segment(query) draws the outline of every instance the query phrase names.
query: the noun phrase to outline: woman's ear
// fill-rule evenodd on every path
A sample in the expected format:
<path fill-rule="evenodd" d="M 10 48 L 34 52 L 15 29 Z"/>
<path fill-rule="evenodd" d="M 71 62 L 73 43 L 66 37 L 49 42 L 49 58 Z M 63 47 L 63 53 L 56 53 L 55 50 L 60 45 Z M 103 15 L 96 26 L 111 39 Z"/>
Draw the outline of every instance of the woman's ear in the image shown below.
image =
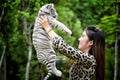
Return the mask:
<path fill-rule="evenodd" d="M 89 43 L 90 46 L 92 46 L 94 42 L 92 41 L 94 40 L 90 40 Z"/>

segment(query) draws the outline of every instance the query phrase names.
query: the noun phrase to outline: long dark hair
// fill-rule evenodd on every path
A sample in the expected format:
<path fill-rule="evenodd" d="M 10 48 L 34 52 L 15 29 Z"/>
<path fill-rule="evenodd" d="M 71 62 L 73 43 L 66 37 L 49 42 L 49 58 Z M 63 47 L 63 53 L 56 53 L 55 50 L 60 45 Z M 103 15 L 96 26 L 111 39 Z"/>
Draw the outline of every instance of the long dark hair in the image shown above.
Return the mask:
<path fill-rule="evenodd" d="M 96 70 L 96 80 L 105 80 L 105 36 L 103 32 L 95 27 L 96 26 L 91 25 L 89 26 L 85 29 L 85 30 L 89 40 L 93 40 L 93 44 L 89 52 L 89 53 L 94 55 L 95 58 L 97 63 Z"/>

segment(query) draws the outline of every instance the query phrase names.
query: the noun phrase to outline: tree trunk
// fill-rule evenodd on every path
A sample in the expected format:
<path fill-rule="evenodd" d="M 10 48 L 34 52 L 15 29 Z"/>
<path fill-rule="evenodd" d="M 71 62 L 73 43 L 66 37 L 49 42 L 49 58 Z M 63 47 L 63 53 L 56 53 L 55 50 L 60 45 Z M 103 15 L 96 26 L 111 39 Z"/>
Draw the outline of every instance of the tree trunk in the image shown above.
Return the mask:
<path fill-rule="evenodd" d="M 119 24 L 119 20 L 118 20 L 120 12 L 119 7 L 120 9 L 120 2 L 115 2 L 116 12 L 116 34 L 115 47 L 115 60 L 114 73 L 114 80 L 117 80 L 117 77 L 118 73 L 117 75 L 118 67 L 118 44 L 119 36 L 119 32 L 117 30 Z"/>
<path fill-rule="evenodd" d="M 117 46 L 118 42 L 117 34 L 116 34 L 115 47 L 115 60 L 114 73 L 114 80 L 117 80 L 117 69 L 118 71 L 117 66 L 118 60 L 117 62 L 118 58 L 117 60 L 118 56 L 118 44 Z"/>
<path fill-rule="evenodd" d="M 29 72 L 30 64 L 32 53 L 32 46 L 30 44 L 28 48 L 29 51 L 27 64 L 26 69 L 26 76 L 25 80 L 29 80 Z"/>
<path fill-rule="evenodd" d="M 29 80 L 29 71 L 30 65 L 32 54 L 32 45 L 31 36 L 31 32 L 32 22 L 28 28 L 27 25 L 27 21 L 25 16 L 23 20 L 24 30 L 23 29 L 24 33 L 24 34 L 26 38 L 26 42 L 28 45 L 28 59 L 26 67 L 25 80 Z"/>
<path fill-rule="evenodd" d="M 0 62 L 0 68 L 1 68 L 4 56 L 5 55 L 6 45 L 3 47 L 3 51 Z"/>
<path fill-rule="evenodd" d="M 6 80 L 6 59 L 5 55 L 6 45 L 4 45 L 2 55 L 0 61 L 0 79 L 2 80 Z M 2 67 L 2 62 L 3 64 L 3 68 Z M 2 72 L 2 68 L 3 70 Z"/>
<path fill-rule="evenodd" d="M 4 62 L 4 80 L 8 80 L 5 78 L 7 78 L 6 73 L 7 72 L 6 65 L 6 57 L 5 55 Z"/>

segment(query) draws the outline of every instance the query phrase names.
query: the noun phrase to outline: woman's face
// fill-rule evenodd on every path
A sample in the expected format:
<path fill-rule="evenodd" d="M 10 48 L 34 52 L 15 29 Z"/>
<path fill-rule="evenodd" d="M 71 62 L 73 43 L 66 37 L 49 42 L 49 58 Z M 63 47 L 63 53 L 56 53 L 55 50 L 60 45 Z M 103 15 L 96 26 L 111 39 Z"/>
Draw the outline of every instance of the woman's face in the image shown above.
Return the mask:
<path fill-rule="evenodd" d="M 91 47 L 92 44 L 93 46 L 93 41 L 89 41 L 88 37 L 85 31 L 84 31 L 82 35 L 79 39 L 79 43 L 78 48 L 79 49 L 82 51 L 86 52 L 90 52 L 89 51 Z"/>

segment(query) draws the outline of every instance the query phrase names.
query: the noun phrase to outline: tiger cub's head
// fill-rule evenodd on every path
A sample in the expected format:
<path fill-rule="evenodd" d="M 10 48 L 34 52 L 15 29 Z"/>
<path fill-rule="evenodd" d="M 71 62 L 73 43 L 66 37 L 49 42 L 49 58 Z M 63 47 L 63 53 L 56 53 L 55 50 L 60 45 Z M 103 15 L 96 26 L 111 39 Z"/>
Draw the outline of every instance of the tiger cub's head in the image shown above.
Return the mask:
<path fill-rule="evenodd" d="M 47 14 L 48 15 L 52 16 L 53 18 L 57 18 L 57 13 L 55 7 L 54 9 L 54 4 L 50 3 L 51 4 L 47 4 L 41 7 L 38 14 L 39 16 Z"/>

